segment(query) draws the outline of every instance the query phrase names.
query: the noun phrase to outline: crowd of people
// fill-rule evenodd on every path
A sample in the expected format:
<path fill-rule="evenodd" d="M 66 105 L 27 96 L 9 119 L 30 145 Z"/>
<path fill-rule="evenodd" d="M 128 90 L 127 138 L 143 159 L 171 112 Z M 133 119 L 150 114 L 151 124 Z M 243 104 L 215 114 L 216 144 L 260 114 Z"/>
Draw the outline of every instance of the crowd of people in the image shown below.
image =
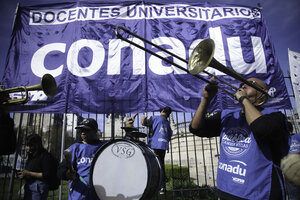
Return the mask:
<path fill-rule="evenodd" d="M 246 84 L 242 84 L 233 97 L 239 102 L 240 108 L 236 109 L 208 112 L 207 111 L 218 91 L 217 82 L 212 78 L 209 84 L 202 88 L 202 99 L 194 115 L 189 127 L 190 132 L 199 137 L 220 137 L 220 153 L 217 174 L 217 192 L 220 199 L 234 200 L 255 199 L 286 199 L 287 194 L 291 200 L 300 198 L 299 167 L 300 139 L 299 134 L 294 134 L 292 125 L 282 112 L 262 106 L 268 101 L 267 95 L 268 87 L 262 80 L 255 78 L 249 78 L 248 81 L 263 89 L 266 93 L 261 92 Z M 60 180 L 69 180 L 69 199 L 98 199 L 90 183 L 90 170 L 92 161 L 95 154 L 106 142 L 99 140 L 97 135 L 98 127 L 97 121 L 92 118 L 85 118 L 74 127 L 80 132 L 81 141 L 73 144 L 64 151 L 62 161 L 58 164 L 51 154 L 43 148 L 41 136 L 35 134 L 29 135 L 26 139 L 26 150 L 28 158 L 24 169 L 17 171 L 17 177 L 25 180 L 24 199 L 42 200 L 47 199 L 48 193 L 52 188 L 53 176 Z M 165 155 L 169 148 L 169 144 L 173 133 L 168 119 L 173 109 L 167 106 L 161 109 L 159 116 L 141 117 L 141 125 L 149 128 L 147 139 L 147 145 L 153 150 L 159 161 L 162 171 L 160 194 L 166 194 Z M 133 124 L 137 114 L 127 120 L 127 124 Z"/>

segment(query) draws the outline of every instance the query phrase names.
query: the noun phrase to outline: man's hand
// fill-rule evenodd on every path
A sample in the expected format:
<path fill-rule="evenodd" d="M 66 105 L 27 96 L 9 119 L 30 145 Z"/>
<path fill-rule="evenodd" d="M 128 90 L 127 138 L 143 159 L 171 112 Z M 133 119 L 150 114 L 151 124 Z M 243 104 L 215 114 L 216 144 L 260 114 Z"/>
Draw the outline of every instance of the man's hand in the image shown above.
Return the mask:
<path fill-rule="evenodd" d="M 23 179 L 24 177 L 29 175 L 29 171 L 24 169 L 24 170 L 17 171 L 17 176 L 19 179 Z"/>
<path fill-rule="evenodd" d="M 66 178 L 69 180 L 73 180 L 71 181 L 75 180 L 76 176 L 76 172 L 72 170 L 69 169 L 66 173 Z"/>
<path fill-rule="evenodd" d="M 134 121 L 135 119 L 138 114 L 137 112 L 136 114 L 130 117 L 127 117 L 125 121 L 125 126 L 128 127 L 133 127 Z"/>
<path fill-rule="evenodd" d="M 142 116 L 141 119 L 141 124 L 144 125 L 144 121 L 146 117 L 147 116 Z"/>
<path fill-rule="evenodd" d="M 203 98 L 210 100 L 215 96 L 218 90 L 217 83 L 218 82 L 216 82 L 214 77 L 213 76 L 210 80 L 211 83 L 207 84 L 204 88 L 203 86 Z"/>
<path fill-rule="evenodd" d="M 245 90 L 243 88 L 239 88 L 241 89 L 238 89 L 237 93 L 236 91 L 234 98 L 235 96 L 235 99 L 239 101 L 239 100 L 241 97 L 245 97 L 248 98 L 248 97 Z"/>

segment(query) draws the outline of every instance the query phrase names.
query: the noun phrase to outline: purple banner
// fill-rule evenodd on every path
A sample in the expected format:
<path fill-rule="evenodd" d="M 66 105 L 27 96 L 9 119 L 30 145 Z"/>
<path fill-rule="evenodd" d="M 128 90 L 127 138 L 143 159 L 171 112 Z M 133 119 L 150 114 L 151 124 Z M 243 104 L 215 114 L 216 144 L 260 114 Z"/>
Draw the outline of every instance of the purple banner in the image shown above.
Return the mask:
<path fill-rule="evenodd" d="M 291 108 L 291 106 L 282 74 L 261 12 L 257 8 L 219 4 L 185 3 L 178 3 L 158 4 L 142 2 L 97 3 L 77 2 L 19 8 L 14 28 L 3 81 L 6 88 L 34 85 L 39 83 L 43 75 L 48 73 L 55 77 L 59 91 L 53 98 L 49 98 L 41 91 L 30 91 L 30 101 L 26 104 L 14 107 L 14 111 L 23 112 L 80 113 L 120 113 L 154 111 L 166 106 L 170 106 L 176 111 L 192 112 L 196 110 L 202 95 L 202 88 L 205 82 L 116 37 L 115 27 L 121 26 L 187 60 L 195 46 L 202 40 L 206 38 L 212 38 L 215 42 L 216 46 L 214 58 L 224 65 L 232 69 L 246 78 L 255 77 L 262 79 L 269 85 L 270 100 L 265 106 L 279 108 Z M 212 109 L 222 109 L 236 106 L 237 102 L 224 92 L 220 91 L 215 99 Z M 150 46 L 137 38 L 124 34 L 123 36 L 169 59 L 187 69 L 187 64 Z M 236 86 L 241 83 L 213 68 L 209 67 L 207 71 L 214 74 Z M 11 98 L 20 98 L 21 93 L 13 93 Z M 202 73 L 200 75 L 208 79 L 211 78 Z"/>

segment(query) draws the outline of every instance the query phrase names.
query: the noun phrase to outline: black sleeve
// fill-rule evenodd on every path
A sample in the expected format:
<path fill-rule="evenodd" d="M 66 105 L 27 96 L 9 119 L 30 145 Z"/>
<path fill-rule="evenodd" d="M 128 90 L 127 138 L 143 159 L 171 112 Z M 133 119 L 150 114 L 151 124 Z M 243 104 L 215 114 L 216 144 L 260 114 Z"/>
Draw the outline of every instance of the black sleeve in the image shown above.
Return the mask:
<path fill-rule="evenodd" d="M 2 114 L 1 112 L 0 117 L 0 128 L 1 132 L 0 147 L 0 155 L 8 155 L 13 153 L 16 151 L 17 143 L 16 134 L 14 131 L 14 120 L 8 115 L 10 114 Z"/>
<path fill-rule="evenodd" d="M 148 127 L 151 128 L 153 124 L 153 120 L 151 116 L 148 120 L 148 118 L 145 118 L 143 123 L 145 127 L 146 126 Z"/>
<path fill-rule="evenodd" d="M 282 136 L 287 133 L 286 126 L 286 117 L 280 112 L 273 112 L 275 113 L 266 114 L 261 116 L 255 120 L 250 124 L 250 127 L 257 142 L 262 141 L 266 139 L 269 140 L 273 141 L 277 141 L 281 140 Z"/>
<path fill-rule="evenodd" d="M 221 128 L 221 112 L 215 112 L 213 113 L 207 113 L 205 116 L 198 129 L 193 129 L 190 124 L 189 127 L 190 132 L 200 137 L 213 137 L 220 136 Z"/>
<path fill-rule="evenodd" d="M 66 159 L 65 159 L 59 164 L 57 172 L 57 175 L 60 179 L 67 180 L 66 175 L 67 170 L 68 172 L 68 166 L 69 166 Z"/>
<path fill-rule="evenodd" d="M 144 126 L 149 127 L 149 137 L 152 137 L 153 135 L 153 119 L 151 116 L 149 119 L 145 118 L 144 120 L 144 124 L 143 122 Z"/>
<path fill-rule="evenodd" d="M 45 150 L 42 161 L 42 171 L 43 179 L 48 180 L 49 180 L 52 175 L 53 175 L 52 173 L 53 169 L 51 168 L 55 167 L 52 159 L 50 153 L 46 152 L 46 150 Z"/>

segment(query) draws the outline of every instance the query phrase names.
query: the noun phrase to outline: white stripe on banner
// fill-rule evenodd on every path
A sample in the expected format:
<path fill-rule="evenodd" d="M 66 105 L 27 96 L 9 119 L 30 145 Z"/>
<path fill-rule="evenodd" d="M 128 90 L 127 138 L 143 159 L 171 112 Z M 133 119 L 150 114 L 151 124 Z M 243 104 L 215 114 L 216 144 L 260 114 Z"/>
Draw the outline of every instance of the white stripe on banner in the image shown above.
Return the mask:
<path fill-rule="evenodd" d="M 222 19 L 237 18 L 246 18 L 250 19 L 261 18 L 261 12 L 257 9 L 252 9 L 245 7 L 209 7 L 211 8 L 194 6 L 183 4 L 171 4 L 169 5 L 133 5 L 124 7 L 122 6 L 84 7 L 77 7 L 69 9 L 58 9 L 36 10 L 30 10 L 30 25 L 52 25 L 63 24 L 78 21 L 100 20 L 115 19 L 115 18 L 128 20 L 147 19 L 179 18 L 184 19 L 191 19 L 209 21 L 214 21 Z"/>
<path fill-rule="evenodd" d="M 300 53 L 289 50 L 288 51 L 289 59 L 291 76 L 292 86 L 294 91 L 295 97 L 296 108 L 299 116 L 300 112 Z"/>

